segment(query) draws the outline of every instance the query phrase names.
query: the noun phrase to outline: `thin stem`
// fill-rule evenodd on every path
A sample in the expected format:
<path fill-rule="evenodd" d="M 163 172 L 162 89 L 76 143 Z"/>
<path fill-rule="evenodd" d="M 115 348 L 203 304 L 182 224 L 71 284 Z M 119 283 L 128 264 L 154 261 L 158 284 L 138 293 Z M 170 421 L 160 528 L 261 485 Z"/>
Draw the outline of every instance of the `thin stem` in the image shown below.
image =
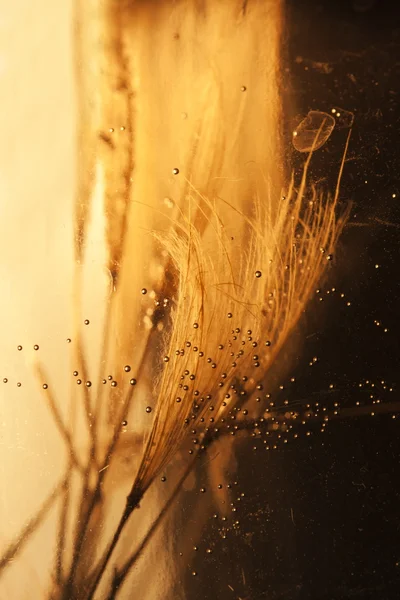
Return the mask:
<path fill-rule="evenodd" d="M 184 482 L 193 468 L 198 455 L 197 453 L 194 458 L 189 463 L 177 483 L 170 497 L 151 526 L 146 535 L 137 549 L 127 560 L 121 568 L 116 570 L 113 578 L 111 590 L 107 600 L 114 600 L 123 582 L 131 569 L 141 555 L 154 534 L 160 525 L 163 518 L 173 504 L 181 489 Z"/>
<path fill-rule="evenodd" d="M 64 476 L 62 480 L 58 483 L 39 509 L 35 515 L 31 519 L 26 526 L 17 537 L 17 539 L 9 545 L 5 552 L 0 559 L 0 572 L 21 552 L 24 546 L 31 536 L 37 529 L 43 521 L 54 504 L 56 500 L 62 491 L 66 480 L 68 476 Z"/>
<path fill-rule="evenodd" d="M 86 600 L 92 600 L 92 599 L 108 565 L 110 559 L 119 540 L 125 526 L 134 510 L 139 507 L 142 496 L 141 490 L 136 490 L 135 485 L 127 498 L 126 505 L 118 526 L 114 534 L 111 542 L 103 558 Z"/>

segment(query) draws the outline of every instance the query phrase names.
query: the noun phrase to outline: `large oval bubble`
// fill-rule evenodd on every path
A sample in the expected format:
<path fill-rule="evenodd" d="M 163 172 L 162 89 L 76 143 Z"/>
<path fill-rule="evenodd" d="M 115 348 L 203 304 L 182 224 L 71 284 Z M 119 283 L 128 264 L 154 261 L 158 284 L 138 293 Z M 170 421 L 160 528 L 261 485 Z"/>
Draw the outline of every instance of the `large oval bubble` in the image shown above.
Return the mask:
<path fill-rule="evenodd" d="M 310 111 L 306 117 L 302 120 L 293 133 L 293 144 L 296 150 L 300 152 L 308 152 L 317 150 L 323 146 L 329 138 L 335 126 L 335 119 L 327 113 L 319 111 Z"/>

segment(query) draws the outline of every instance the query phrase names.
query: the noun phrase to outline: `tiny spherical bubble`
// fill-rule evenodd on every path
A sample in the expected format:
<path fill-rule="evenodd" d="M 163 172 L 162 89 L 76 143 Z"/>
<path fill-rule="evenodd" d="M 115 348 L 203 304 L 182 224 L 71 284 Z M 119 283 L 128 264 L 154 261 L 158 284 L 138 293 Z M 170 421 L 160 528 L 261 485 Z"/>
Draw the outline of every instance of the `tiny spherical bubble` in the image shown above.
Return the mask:
<path fill-rule="evenodd" d="M 141 293 L 142 295 L 146 295 L 147 294 L 147 290 L 146 288 L 142 288 Z"/>
<path fill-rule="evenodd" d="M 255 277 L 258 278 L 260 278 L 262 276 L 262 272 L 259 270 L 258 269 L 255 273 Z"/>
<path fill-rule="evenodd" d="M 162 476 L 161 479 L 162 482 L 166 482 L 166 477 L 164 476 Z"/>
<path fill-rule="evenodd" d="M 146 412 L 149 413 L 151 413 L 152 412 L 152 408 L 149 406 L 146 407 Z"/>
<path fill-rule="evenodd" d="M 192 571 L 192 576 L 197 576 L 198 573 L 196 571 Z"/>
<path fill-rule="evenodd" d="M 268 340 L 265 342 L 265 346 L 269 347 L 270 345 L 271 347 L 271 342 Z"/>
<path fill-rule="evenodd" d="M 102 380 L 103 385 L 107 383 L 107 380 L 105 379 Z"/>
<path fill-rule="evenodd" d="M 89 325 L 90 323 L 91 322 L 87 319 L 85 319 L 84 322 L 85 325 Z"/>
<path fill-rule="evenodd" d="M 76 381 L 79 386 L 82 382 L 82 380 L 81 379 L 77 379 L 77 381 Z"/>
<path fill-rule="evenodd" d="M 227 315 L 228 318 L 232 318 L 233 314 L 229 312 Z"/>
<path fill-rule="evenodd" d="M 327 258 L 328 261 L 332 261 L 334 257 L 333 254 L 328 254 L 326 258 Z"/>
<path fill-rule="evenodd" d="M 163 359 L 165 363 L 169 362 L 169 357 L 168 356 L 164 356 L 164 359 Z"/>
<path fill-rule="evenodd" d="M 44 388 L 42 389 L 48 389 L 48 384 L 44 383 L 42 387 Z"/>
<path fill-rule="evenodd" d="M 198 329 L 199 325 L 196 321 L 193 325 L 194 330 L 195 329 Z"/>
<path fill-rule="evenodd" d="M 18 351 L 22 351 L 23 348 L 22 345 L 18 345 L 17 347 Z"/>
<path fill-rule="evenodd" d="M 123 420 L 121 424 L 123 427 L 127 426 L 128 422 L 127 420 Z"/>
<path fill-rule="evenodd" d="M 92 386 L 92 385 L 91 381 L 86 381 L 86 387 L 88 387 L 88 388 Z"/>
<path fill-rule="evenodd" d="M 21 383 L 19 382 L 17 382 L 17 387 L 21 387 Z"/>
<path fill-rule="evenodd" d="M 246 86 L 242 85 L 244 86 L 241 86 L 241 91 L 244 92 L 247 90 Z"/>
<path fill-rule="evenodd" d="M 66 341 L 67 343 L 71 343 L 71 338 L 67 338 Z"/>
<path fill-rule="evenodd" d="M 127 364 L 124 368 L 125 373 L 126 372 L 130 372 L 131 371 L 131 367 L 128 365 Z"/>
<path fill-rule="evenodd" d="M 174 168 L 172 171 L 173 174 L 175 175 L 179 174 L 179 170 L 178 168 Z"/>
<path fill-rule="evenodd" d="M 73 371 L 73 376 L 76 377 L 78 376 L 78 371 L 74 370 L 76 371 Z"/>
<path fill-rule="evenodd" d="M 35 351 L 39 350 L 39 345 L 35 344 L 33 347 L 33 348 Z"/>
<path fill-rule="evenodd" d="M 206 490 L 203 486 L 201 489 L 200 487 L 200 492 L 203 493 L 207 492 L 206 491 Z"/>
<path fill-rule="evenodd" d="M 117 387 L 117 381 L 113 380 L 111 383 L 112 388 L 113 387 Z"/>
<path fill-rule="evenodd" d="M 130 385 L 134 386 L 135 384 L 136 386 L 136 379 L 132 378 L 130 381 Z"/>
<path fill-rule="evenodd" d="M 107 377 L 110 382 L 113 378 L 112 375 L 108 375 L 108 377 Z"/>

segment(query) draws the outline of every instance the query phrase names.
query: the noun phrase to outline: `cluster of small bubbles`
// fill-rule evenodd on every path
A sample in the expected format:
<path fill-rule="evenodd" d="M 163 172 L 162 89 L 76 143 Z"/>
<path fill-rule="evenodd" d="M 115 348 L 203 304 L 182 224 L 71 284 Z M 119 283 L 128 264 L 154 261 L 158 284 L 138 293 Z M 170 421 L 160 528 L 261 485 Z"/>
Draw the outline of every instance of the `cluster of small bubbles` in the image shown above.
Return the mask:
<path fill-rule="evenodd" d="M 33 348 L 35 351 L 39 350 L 39 345 L 35 344 L 33 347 Z"/>
<path fill-rule="evenodd" d="M 84 322 L 85 325 L 89 325 L 90 323 L 91 322 L 87 319 L 85 319 Z"/>

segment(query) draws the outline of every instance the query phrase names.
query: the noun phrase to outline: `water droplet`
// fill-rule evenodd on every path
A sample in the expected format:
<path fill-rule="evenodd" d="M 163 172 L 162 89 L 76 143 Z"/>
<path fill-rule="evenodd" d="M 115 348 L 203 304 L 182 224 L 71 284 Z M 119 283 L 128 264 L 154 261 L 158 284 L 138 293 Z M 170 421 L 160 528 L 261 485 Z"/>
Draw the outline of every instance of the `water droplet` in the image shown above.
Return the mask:
<path fill-rule="evenodd" d="M 82 380 L 81 379 L 77 379 L 77 381 L 76 381 L 79 386 L 82 382 Z"/>
<path fill-rule="evenodd" d="M 18 351 L 22 351 L 23 347 L 20 345 L 17 346 Z"/>
<path fill-rule="evenodd" d="M 241 86 L 241 91 L 244 92 L 247 90 L 246 86 Z"/>
<path fill-rule="evenodd" d="M 179 170 L 178 168 L 174 168 L 172 171 L 173 174 L 175 175 L 179 174 Z"/>
<path fill-rule="evenodd" d="M 42 387 L 44 388 L 42 389 L 48 389 L 48 384 L 44 383 Z"/>
<path fill-rule="evenodd" d="M 126 372 L 130 372 L 131 371 L 131 367 L 128 365 L 127 364 L 124 368 L 125 373 Z"/>
<path fill-rule="evenodd" d="M 130 378 L 130 383 L 132 386 L 136 385 L 137 382 L 136 379 L 132 378 L 131 380 Z"/>
<path fill-rule="evenodd" d="M 85 325 L 89 325 L 90 321 L 87 319 L 85 319 L 84 322 Z"/>
<path fill-rule="evenodd" d="M 21 383 L 19 382 L 17 382 L 17 387 L 21 387 Z"/>
<path fill-rule="evenodd" d="M 33 348 L 35 351 L 39 350 L 39 345 L 35 344 L 33 347 Z"/>
<path fill-rule="evenodd" d="M 162 482 L 166 482 L 166 477 L 164 476 L 162 476 L 161 479 Z"/>
<path fill-rule="evenodd" d="M 3 383 L 7 383 L 8 381 L 8 379 L 7 378 L 3 378 Z"/>
<path fill-rule="evenodd" d="M 113 387 L 117 387 L 117 381 L 113 380 L 111 383 L 112 388 Z"/>
<path fill-rule="evenodd" d="M 91 387 L 92 384 L 91 381 L 86 381 L 86 387 L 89 387 L 87 388 Z"/>
<path fill-rule="evenodd" d="M 314 151 L 322 147 L 328 140 L 335 126 L 335 119 L 327 113 L 319 111 L 310 111 L 306 117 L 302 120 L 293 133 L 293 144 L 296 150 L 300 152 L 307 152 Z"/>
<path fill-rule="evenodd" d="M 125 427 L 126 425 L 127 427 L 128 421 L 127 420 L 123 420 L 121 424 L 121 425 Z"/>
<path fill-rule="evenodd" d="M 71 338 L 67 338 L 66 341 L 67 343 L 71 343 Z"/>
<path fill-rule="evenodd" d="M 172 208 L 174 207 L 174 203 L 172 199 L 168 197 L 165 197 L 164 199 L 164 203 L 168 208 Z"/>
<path fill-rule="evenodd" d="M 258 269 L 255 273 L 256 278 L 260 278 L 262 276 L 262 272 L 259 270 Z"/>
<path fill-rule="evenodd" d="M 73 374 L 76 378 L 78 375 L 78 371 L 74 370 L 76 371 L 73 371 Z"/>
<path fill-rule="evenodd" d="M 149 406 L 146 407 L 146 412 L 149 413 L 151 413 L 152 412 L 152 408 Z"/>
<path fill-rule="evenodd" d="M 142 295 L 146 295 L 147 294 L 147 290 L 146 288 L 142 288 L 141 293 Z"/>

